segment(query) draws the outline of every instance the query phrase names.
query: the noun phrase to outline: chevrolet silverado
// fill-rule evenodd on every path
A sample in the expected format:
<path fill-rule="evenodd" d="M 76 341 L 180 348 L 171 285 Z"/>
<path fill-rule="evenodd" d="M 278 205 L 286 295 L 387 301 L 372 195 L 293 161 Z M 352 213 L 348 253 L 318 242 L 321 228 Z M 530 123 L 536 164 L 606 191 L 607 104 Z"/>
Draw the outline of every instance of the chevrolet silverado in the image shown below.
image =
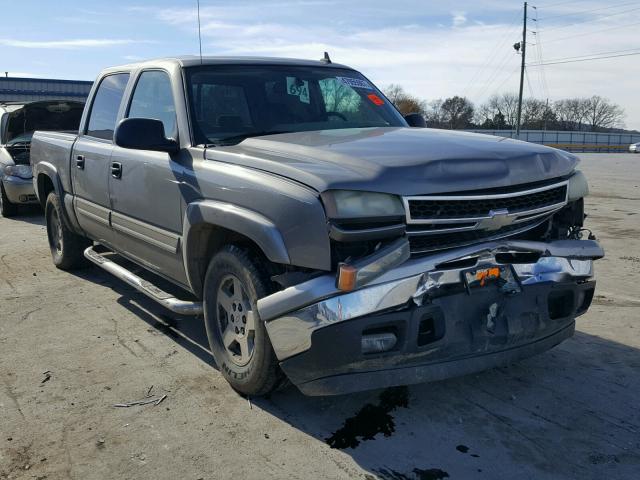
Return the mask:
<path fill-rule="evenodd" d="M 46 212 L 47 234 L 54 264 L 61 269 L 72 269 L 89 260 L 174 312 L 203 318 L 210 348 L 220 372 L 237 391 L 251 395 L 267 394 L 288 379 L 307 395 L 324 395 L 437 380 L 490 368 L 543 352 L 573 335 L 576 318 L 589 308 L 595 289 L 593 262 L 605 254 L 590 232 L 584 239 L 584 200 L 589 190 L 575 155 L 544 146 L 492 136 L 424 128 L 424 119 L 414 114 L 404 117 L 366 77 L 349 67 L 330 62 L 270 58 L 180 57 L 143 62 L 103 70 L 93 86 L 77 133 L 35 132 L 31 148 L 35 190 Z M 113 257 L 113 252 L 181 288 L 183 296 L 142 278 Z"/>

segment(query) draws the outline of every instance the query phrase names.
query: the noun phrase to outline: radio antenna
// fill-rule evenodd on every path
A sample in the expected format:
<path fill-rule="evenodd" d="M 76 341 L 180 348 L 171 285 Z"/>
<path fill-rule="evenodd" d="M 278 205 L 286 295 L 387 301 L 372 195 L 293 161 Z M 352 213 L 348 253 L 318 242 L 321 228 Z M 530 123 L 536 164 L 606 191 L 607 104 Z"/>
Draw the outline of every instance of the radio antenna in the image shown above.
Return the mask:
<path fill-rule="evenodd" d="M 197 12 L 198 30 L 199 50 L 200 61 L 201 65 L 203 64 L 202 55 L 202 45 L 201 32 L 200 11 L 200 0 L 197 0 Z"/>

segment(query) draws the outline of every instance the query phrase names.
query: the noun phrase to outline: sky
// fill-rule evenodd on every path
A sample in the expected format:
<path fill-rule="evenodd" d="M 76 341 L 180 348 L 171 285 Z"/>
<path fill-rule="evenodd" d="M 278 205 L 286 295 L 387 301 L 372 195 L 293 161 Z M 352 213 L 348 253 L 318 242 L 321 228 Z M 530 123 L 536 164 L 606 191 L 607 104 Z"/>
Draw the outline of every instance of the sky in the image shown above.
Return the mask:
<path fill-rule="evenodd" d="M 495 93 L 518 92 L 520 56 L 511 45 L 521 40 L 523 5 L 519 0 L 461 0 L 452 2 L 424 0 L 200 0 L 200 11 L 203 55 L 255 55 L 318 59 L 328 50 L 333 61 L 357 68 L 380 87 L 393 83 L 403 85 L 408 92 L 427 100 L 462 94 L 478 105 Z M 102 68 L 155 57 L 198 54 L 196 0 L 156 0 L 142 1 L 0 0 L 2 15 L 0 34 L 0 72 L 8 71 L 10 76 L 21 76 L 94 80 Z M 625 127 L 640 130 L 640 108 L 636 108 L 640 75 L 640 56 L 627 55 L 640 51 L 640 1 L 545 0 L 530 2 L 527 32 L 527 72 L 524 96 L 553 100 L 568 97 L 600 95 L 620 104 L 626 111 Z M 592 61 L 557 63 L 611 52 L 622 56 Z"/>

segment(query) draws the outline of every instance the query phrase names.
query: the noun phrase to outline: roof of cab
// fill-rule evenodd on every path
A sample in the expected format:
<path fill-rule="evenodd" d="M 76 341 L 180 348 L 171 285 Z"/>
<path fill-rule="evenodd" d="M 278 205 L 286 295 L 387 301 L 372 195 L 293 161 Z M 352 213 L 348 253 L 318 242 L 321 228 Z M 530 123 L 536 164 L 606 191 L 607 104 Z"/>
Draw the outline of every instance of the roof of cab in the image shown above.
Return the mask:
<path fill-rule="evenodd" d="M 198 56 L 178 56 L 174 57 L 159 58 L 107 68 L 103 72 L 112 71 L 133 70 L 138 68 L 149 67 L 156 67 L 169 64 L 177 65 L 181 67 L 189 67 L 203 65 L 279 65 L 300 66 L 323 67 L 333 67 L 350 69 L 352 68 L 345 65 L 334 63 L 328 63 L 323 61 L 273 57 L 229 56 L 204 56 L 201 58 Z"/>

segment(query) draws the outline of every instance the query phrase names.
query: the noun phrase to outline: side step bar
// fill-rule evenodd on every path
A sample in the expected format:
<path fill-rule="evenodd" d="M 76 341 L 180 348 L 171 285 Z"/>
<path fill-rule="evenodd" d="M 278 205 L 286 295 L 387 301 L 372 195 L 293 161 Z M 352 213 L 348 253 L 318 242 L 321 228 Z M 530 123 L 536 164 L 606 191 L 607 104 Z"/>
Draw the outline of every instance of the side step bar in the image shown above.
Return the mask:
<path fill-rule="evenodd" d="M 185 315 L 199 315 L 203 313 L 203 306 L 201 302 L 186 301 L 178 299 L 149 282 L 144 280 L 128 270 L 112 261 L 104 257 L 93 249 L 93 247 L 89 247 L 84 252 L 84 256 L 93 263 L 122 280 L 142 293 L 171 311 L 178 314 Z"/>

